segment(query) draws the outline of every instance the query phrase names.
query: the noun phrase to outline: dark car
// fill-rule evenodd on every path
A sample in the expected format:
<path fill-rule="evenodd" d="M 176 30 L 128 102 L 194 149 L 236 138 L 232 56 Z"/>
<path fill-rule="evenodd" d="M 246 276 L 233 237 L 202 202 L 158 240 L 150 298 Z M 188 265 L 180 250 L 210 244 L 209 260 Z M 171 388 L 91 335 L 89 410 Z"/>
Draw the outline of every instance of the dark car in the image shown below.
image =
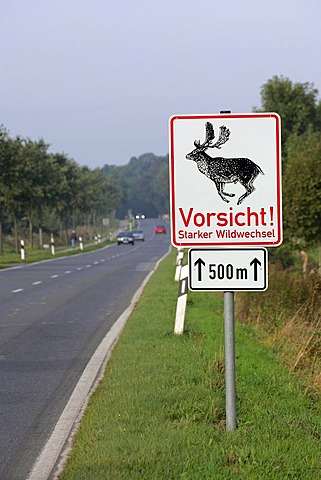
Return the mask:
<path fill-rule="evenodd" d="M 118 245 L 123 244 L 130 244 L 134 245 L 134 242 L 135 240 L 133 235 L 132 232 L 120 232 L 117 237 L 117 241 Z"/>
<path fill-rule="evenodd" d="M 144 241 L 145 240 L 144 236 L 144 232 L 141 230 L 132 230 L 132 232 L 131 232 L 133 236 L 135 241 L 138 240 Z"/>
<path fill-rule="evenodd" d="M 156 226 L 154 232 L 155 230 L 155 234 L 166 234 L 166 227 L 161 225 L 157 225 L 159 226 Z"/>

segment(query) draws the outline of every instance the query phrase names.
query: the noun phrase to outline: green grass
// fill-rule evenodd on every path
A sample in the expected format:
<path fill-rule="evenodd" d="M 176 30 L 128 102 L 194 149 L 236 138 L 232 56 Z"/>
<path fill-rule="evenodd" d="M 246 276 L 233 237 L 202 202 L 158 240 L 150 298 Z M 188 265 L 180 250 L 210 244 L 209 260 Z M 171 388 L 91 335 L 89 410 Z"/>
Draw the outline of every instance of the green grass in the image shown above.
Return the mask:
<path fill-rule="evenodd" d="M 321 479 L 321 420 L 319 404 L 303 394 L 300 386 L 292 374 L 279 364 L 266 345 L 260 344 L 252 328 L 241 324 L 236 325 L 237 383 L 238 430 L 232 432 L 225 432 L 225 399 L 223 345 L 223 298 L 221 294 L 189 292 L 184 336 L 173 335 L 177 293 L 177 284 L 173 281 L 175 254 L 173 253 L 163 261 L 155 275 L 151 279 L 128 322 L 107 366 L 104 378 L 93 395 L 74 441 L 74 447 L 60 480 L 136 480 L 176 480 L 180 479 L 199 480 L 241 479 L 248 480 Z"/>

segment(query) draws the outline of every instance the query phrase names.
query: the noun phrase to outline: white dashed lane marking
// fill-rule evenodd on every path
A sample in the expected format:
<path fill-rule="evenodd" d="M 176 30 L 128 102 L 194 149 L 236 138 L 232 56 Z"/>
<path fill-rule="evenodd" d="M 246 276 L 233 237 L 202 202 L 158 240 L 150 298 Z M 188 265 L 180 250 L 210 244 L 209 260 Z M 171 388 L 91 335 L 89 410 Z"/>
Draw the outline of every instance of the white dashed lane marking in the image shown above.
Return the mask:
<path fill-rule="evenodd" d="M 88 264 L 84 267 L 79 267 L 75 270 L 80 271 L 81 271 L 85 268 L 90 268 L 94 265 L 99 265 L 99 263 L 100 263 L 114 259 L 124 255 L 126 255 L 131 252 L 122 252 L 122 253 L 114 255 L 111 256 L 100 260 L 100 262 L 96 261 L 92 264 Z M 32 281 L 32 285 L 35 286 L 42 284 L 44 282 L 41 280 L 33 282 Z M 12 293 L 19 293 L 23 291 L 25 289 L 21 288 L 17 288 L 19 289 L 12 290 Z M 50 276 L 50 278 L 54 279 L 59 277 L 59 274 L 55 274 Z M 73 271 L 69 270 L 64 272 L 65 274 L 69 274 Z"/>

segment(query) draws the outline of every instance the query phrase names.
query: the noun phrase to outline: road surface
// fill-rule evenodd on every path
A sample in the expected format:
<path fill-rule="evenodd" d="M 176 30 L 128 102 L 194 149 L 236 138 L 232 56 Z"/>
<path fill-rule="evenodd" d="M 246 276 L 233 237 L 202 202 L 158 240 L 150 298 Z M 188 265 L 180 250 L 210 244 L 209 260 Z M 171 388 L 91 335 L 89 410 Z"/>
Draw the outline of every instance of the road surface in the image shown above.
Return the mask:
<path fill-rule="evenodd" d="M 115 321 L 128 306 L 135 292 L 156 263 L 168 250 L 170 242 L 169 235 L 154 235 L 155 221 L 147 219 L 140 222 L 145 234 L 145 242 L 135 242 L 135 245 L 113 245 L 94 252 L 61 258 L 13 269 L 0 271 L 0 410 L 1 414 L 0 431 L 0 480 L 24 480 L 51 433 L 90 358 Z"/>

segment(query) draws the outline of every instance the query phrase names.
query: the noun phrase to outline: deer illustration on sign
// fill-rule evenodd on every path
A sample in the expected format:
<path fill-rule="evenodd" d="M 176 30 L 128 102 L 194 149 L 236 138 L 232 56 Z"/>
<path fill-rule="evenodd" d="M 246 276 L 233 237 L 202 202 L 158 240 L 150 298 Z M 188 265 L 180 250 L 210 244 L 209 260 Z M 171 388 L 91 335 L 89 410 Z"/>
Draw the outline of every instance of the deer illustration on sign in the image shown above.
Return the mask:
<path fill-rule="evenodd" d="M 260 167 L 251 160 L 247 158 L 237 158 L 211 157 L 204 152 L 209 148 L 216 148 L 220 149 L 222 145 L 228 141 L 231 132 L 224 124 L 220 128 L 220 132 L 218 140 L 213 145 L 213 141 L 215 137 L 213 125 L 209 122 L 206 122 L 206 139 L 201 145 L 199 140 L 194 141 L 195 149 L 186 155 L 186 159 L 195 161 L 200 172 L 207 176 L 211 180 L 215 183 L 216 188 L 219 195 L 225 203 L 230 201 L 225 197 L 232 197 L 236 194 L 224 192 L 223 190 L 226 183 L 235 183 L 239 182 L 245 188 L 246 192 L 238 198 L 237 205 L 241 204 L 245 198 L 255 191 L 253 184 L 254 181 L 259 174 L 265 175 Z"/>

